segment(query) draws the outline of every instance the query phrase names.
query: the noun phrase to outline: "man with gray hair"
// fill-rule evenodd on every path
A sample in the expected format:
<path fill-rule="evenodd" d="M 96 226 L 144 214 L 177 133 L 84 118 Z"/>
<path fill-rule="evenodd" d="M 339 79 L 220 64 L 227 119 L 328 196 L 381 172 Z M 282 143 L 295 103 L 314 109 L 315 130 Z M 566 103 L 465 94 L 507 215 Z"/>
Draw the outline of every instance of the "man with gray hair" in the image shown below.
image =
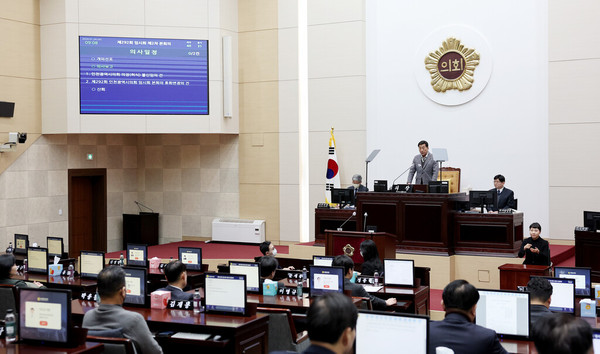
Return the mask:
<path fill-rule="evenodd" d="M 356 193 L 357 192 L 367 192 L 368 190 L 367 186 L 362 185 L 362 176 L 359 174 L 354 174 L 352 178 L 352 186 L 348 187 L 348 189 L 354 189 L 355 195 Z"/>

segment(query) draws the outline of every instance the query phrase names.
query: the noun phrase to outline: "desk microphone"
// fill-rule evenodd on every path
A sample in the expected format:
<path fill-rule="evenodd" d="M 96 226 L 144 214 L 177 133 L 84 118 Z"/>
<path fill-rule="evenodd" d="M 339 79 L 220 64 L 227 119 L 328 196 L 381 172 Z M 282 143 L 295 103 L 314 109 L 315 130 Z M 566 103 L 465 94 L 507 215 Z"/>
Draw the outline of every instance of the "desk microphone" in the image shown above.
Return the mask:
<path fill-rule="evenodd" d="M 352 217 L 356 216 L 356 211 L 354 211 L 351 216 L 346 219 L 337 229 L 337 231 L 343 231 L 343 227 Z"/>
<path fill-rule="evenodd" d="M 366 225 L 368 214 L 366 211 L 364 214 L 363 230 L 364 231 L 366 231 Z"/>
<path fill-rule="evenodd" d="M 393 180 L 392 185 L 393 186 L 397 180 L 407 172 L 409 171 L 412 166 L 412 163 L 408 168 L 397 177 Z"/>

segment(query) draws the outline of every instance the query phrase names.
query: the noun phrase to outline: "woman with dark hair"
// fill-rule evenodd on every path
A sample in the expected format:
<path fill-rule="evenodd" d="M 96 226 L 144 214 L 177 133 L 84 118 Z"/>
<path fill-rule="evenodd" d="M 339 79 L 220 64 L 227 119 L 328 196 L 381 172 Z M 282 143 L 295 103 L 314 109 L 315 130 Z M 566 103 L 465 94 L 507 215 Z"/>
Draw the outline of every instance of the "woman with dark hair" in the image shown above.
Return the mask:
<path fill-rule="evenodd" d="M 360 251 L 361 255 L 364 259 L 364 263 L 362 265 L 362 270 L 361 274 L 368 276 L 373 276 L 376 270 L 381 276 L 383 268 L 375 242 L 372 240 L 364 240 L 360 246 Z"/>
<path fill-rule="evenodd" d="M 17 269 L 15 261 L 15 257 L 11 254 L 2 254 L 0 257 L 0 284 L 14 285 L 17 287 L 43 287 L 43 284 L 37 282 L 26 282 L 22 280 L 15 279 L 11 279 L 11 276 L 17 275 Z"/>

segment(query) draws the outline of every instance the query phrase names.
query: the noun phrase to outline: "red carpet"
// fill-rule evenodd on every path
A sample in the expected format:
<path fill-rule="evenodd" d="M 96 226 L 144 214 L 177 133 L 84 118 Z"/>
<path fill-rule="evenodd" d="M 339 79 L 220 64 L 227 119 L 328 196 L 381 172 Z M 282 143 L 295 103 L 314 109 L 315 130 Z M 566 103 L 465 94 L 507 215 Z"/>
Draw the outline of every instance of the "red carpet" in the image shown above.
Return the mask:
<path fill-rule="evenodd" d="M 148 247 L 149 258 L 157 257 L 162 259 L 178 258 L 178 247 L 195 247 L 202 248 L 202 255 L 203 259 L 252 259 L 257 256 L 262 256 L 257 245 L 228 244 L 226 243 L 207 243 L 200 241 L 183 241 L 153 246 Z M 279 254 L 289 254 L 289 246 L 277 245 L 276 248 Z M 106 258 L 119 258 L 124 251 L 106 253 Z"/>
<path fill-rule="evenodd" d="M 550 249 L 551 259 L 552 263 L 555 265 L 559 264 L 575 256 L 575 247 L 568 245 L 550 245 Z"/>
<path fill-rule="evenodd" d="M 442 292 L 444 291 L 437 289 L 430 289 L 430 310 L 439 311 L 443 311 L 441 304 L 442 296 Z"/>

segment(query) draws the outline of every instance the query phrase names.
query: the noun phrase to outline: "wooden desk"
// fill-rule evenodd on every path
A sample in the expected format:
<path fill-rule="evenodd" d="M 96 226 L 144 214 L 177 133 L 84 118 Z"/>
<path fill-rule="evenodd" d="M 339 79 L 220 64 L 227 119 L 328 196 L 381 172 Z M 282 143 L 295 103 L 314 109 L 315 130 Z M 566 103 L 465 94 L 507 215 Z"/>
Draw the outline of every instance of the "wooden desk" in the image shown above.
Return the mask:
<path fill-rule="evenodd" d="M 465 255 L 489 255 L 511 257 L 516 257 L 523 239 L 523 213 L 512 214 L 464 213 L 454 213 L 454 250 L 456 254 Z"/>
<path fill-rule="evenodd" d="M 346 254 L 351 257 L 354 263 L 360 270 L 364 259 L 360 254 L 360 246 L 363 241 L 369 239 L 374 241 L 381 259 L 390 258 L 396 258 L 396 236 L 385 232 L 376 232 L 344 231 L 326 230 L 326 250 L 325 254 L 329 256 L 334 256 Z M 345 253 L 345 249 L 348 244 L 355 249 L 351 254 Z"/>
<path fill-rule="evenodd" d="M 600 257 L 598 257 L 600 250 L 600 233 L 588 231 L 575 231 L 575 239 L 576 267 L 592 267 L 591 276 L 592 282 L 600 282 Z"/>
<path fill-rule="evenodd" d="M 315 244 L 325 245 L 326 240 L 325 231 L 326 229 L 335 230 L 346 220 L 350 218 L 348 222 L 343 226 L 343 230 L 350 231 L 354 231 L 358 230 L 356 220 L 356 216 L 352 216 L 352 213 L 356 211 L 355 209 L 341 209 L 315 208 Z"/>
<path fill-rule="evenodd" d="M 148 281 L 150 282 L 149 293 L 160 288 L 168 286 L 164 273 L 164 269 L 148 268 Z M 204 287 L 204 272 L 189 270 L 187 272 L 187 287 L 192 289 Z"/>
<path fill-rule="evenodd" d="M 31 354 L 43 354 L 47 353 L 54 354 L 77 354 L 81 353 L 92 354 L 99 354 L 104 352 L 104 345 L 100 343 L 90 342 L 86 342 L 85 344 L 72 348 L 67 348 L 43 346 L 29 344 L 17 343 L 6 344 L 5 339 L 0 339 L 0 354 L 8 353 Z"/>
<path fill-rule="evenodd" d="M 257 314 L 253 316 L 232 316 L 200 313 L 196 315 L 193 311 L 175 310 L 162 310 L 146 308 L 125 307 L 127 310 L 141 314 L 146 320 L 151 331 L 156 332 L 168 331 L 202 333 L 219 335 L 224 339 L 219 341 L 200 341 L 178 340 L 162 337 L 157 339 L 166 353 L 173 352 L 182 353 L 186 349 L 201 348 L 202 353 L 262 353 L 266 354 L 268 350 L 268 316 L 264 314 Z M 96 307 L 95 303 L 78 300 L 72 300 L 72 317 L 76 325 L 81 325 L 85 313 Z"/>
<path fill-rule="evenodd" d="M 405 312 L 410 313 L 426 315 L 429 315 L 429 286 L 421 286 L 412 288 L 385 286 L 377 292 L 371 293 L 374 295 L 383 299 L 393 297 L 399 301 L 407 301 L 412 302 Z"/>
<path fill-rule="evenodd" d="M 505 290 L 517 290 L 517 286 L 526 286 L 529 281 L 531 275 L 540 276 L 549 276 L 551 268 L 550 266 L 515 264 L 505 264 L 498 267 L 500 271 L 500 289 Z"/>
<path fill-rule="evenodd" d="M 61 276 L 56 276 L 50 277 L 44 274 L 32 273 L 20 273 L 10 277 L 13 279 L 28 281 L 32 282 L 35 281 L 39 282 L 49 288 L 64 289 L 68 289 L 72 291 L 72 298 L 78 298 L 82 292 L 93 293 L 96 291 L 97 280 L 93 279 L 83 279 L 78 276 L 71 279 Z"/>

